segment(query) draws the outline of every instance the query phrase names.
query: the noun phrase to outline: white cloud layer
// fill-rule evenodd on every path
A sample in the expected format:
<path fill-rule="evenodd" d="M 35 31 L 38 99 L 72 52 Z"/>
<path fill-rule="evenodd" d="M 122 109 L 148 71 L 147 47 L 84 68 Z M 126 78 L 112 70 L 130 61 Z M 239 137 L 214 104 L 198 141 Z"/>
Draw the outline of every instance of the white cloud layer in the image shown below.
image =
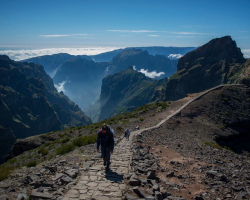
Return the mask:
<path fill-rule="evenodd" d="M 95 55 L 106 52 L 115 50 L 116 49 L 120 49 L 117 47 L 89 47 L 84 48 L 56 48 L 40 49 L 30 50 L 26 49 L 18 50 L 0 50 L 0 55 L 6 55 L 10 57 L 12 59 L 18 61 L 30 58 L 39 56 L 56 54 L 61 53 L 67 53 L 73 55 Z"/>
<path fill-rule="evenodd" d="M 49 38 L 61 37 L 65 37 L 80 36 L 90 36 L 90 34 L 67 34 L 61 35 L 57 34 L 59 35 L 40 35 L 40 37 Z"/>
<path fill-rule="evenodd" d="M 58 84 L 53 85 L 55 86 L 55 87 L 58 91 L 59 92 L 63 91 L 64 93 L 65 91 L 64 86 L 67 82 L 67 80 L 66 80 Z"/>
<path fill-rule="evenodd" d="M 180 59 L 183 55 L 181 54 L 169 54 L 168 57 L 169 59 L 174 60 Z"/>
<path fill-rule="evenodd" d="M 144 70 L 146 69 L 141 69 L 138 71 L 146 75 L 144 76 L 148 76 L 147 77 L 155 79 L 156 77 L 160 77 L 160 76 L 165 74 L 166 73 L 162 72 L 157 73 L 156 71 L 148 72 L 148 69 Z"/>
<path fill-rule="evenodd" d="M 129 33 L 147 33 L 154 32 L 158 32 L 158 31 L 144 30 L 105 30 L 108 32 L 114 32 Z"/>
<path fill-rule="evenodd" d="M 166 74 L 164 72 L 160 72 L 158 73 L 155 71 L 149 72 L 147 68 L 146 70 L 142 68 L 143 69 L 138 70 L 136 68 L 136 66 L 133 66 L 133 70 L 136 70 L 139 72 L 143 73 L 143 75 L 144 73 L 146 77 L 147 75 L 147 77 L 155 79 L 157 77 L 161 77 L 159 76 Z"/>
<path fill-rule="evenodd" d="M 245 58 L 250 58 L 250 49 L 243 49 L 241 50 Z"/>

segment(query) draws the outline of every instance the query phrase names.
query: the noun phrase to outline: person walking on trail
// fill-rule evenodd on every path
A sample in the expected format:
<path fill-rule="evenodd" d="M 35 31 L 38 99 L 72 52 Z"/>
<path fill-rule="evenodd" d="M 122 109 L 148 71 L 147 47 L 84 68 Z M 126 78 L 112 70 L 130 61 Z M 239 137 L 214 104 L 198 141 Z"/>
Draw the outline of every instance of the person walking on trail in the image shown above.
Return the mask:
<path fill-rule="evenodd" d="M 130 132 L 129 128 L 128 130 L 127 128 L 125 131 L 125 136 L 127 139 L 128 140 L 129 140 Z"/>
<path fill-rule="evenodd" d="M 113 130 L 106 124 L 103 124 L 102 128 L 101 129 L 98 133 L 97 138 L 97 152 L 99 152 L 100 151 L 99 148 L 101 144 L 101 155 L 103 159 L 104 163 L 104 166 L 106 166 L 106 170 L 108 171 L 110 170 L 109 165 L 110 167 L 110 159 L 112 152 L 113 154 L 114 146 L 114 138 L 113 134 L 114 134 Z"/>

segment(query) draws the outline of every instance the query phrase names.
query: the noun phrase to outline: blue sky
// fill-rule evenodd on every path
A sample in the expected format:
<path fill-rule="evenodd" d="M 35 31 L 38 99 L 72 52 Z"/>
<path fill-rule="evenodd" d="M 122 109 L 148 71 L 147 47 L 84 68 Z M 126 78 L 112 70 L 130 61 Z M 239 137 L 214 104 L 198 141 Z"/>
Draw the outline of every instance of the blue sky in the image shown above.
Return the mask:
<path fill-rule="evenodd" d="M 117 0 L 113 1 L 105 0 L 98 1 L 72 0 L 0 0 L 0 25 L 1 29 L 0 34 L 0 48 L 5 49 L 26 48 L 30 49 L 41 48 L 110 46 L 120 47 L 135 46 L 199 46 L 214 38 L 229 35 L 237 42 L 238 46 L 244 49 L 250 49 L 250 27 L 249 16 L 250 0 L 166 0 L 162 1 L 158 0 Z"/>

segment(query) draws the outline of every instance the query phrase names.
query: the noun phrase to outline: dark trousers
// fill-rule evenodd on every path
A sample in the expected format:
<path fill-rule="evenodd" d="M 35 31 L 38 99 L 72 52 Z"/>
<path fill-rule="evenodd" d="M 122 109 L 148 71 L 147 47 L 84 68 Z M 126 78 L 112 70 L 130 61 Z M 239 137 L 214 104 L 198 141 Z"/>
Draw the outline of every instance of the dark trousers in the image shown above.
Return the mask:
<path fill-rule="evenodd" d="M 104 162 L 107 162 L 105 163 L 110 164 L 110 159 L 111 153 L 110 155 L 111 147 L 112 146 L 101 146 L 101 154 Z"/>

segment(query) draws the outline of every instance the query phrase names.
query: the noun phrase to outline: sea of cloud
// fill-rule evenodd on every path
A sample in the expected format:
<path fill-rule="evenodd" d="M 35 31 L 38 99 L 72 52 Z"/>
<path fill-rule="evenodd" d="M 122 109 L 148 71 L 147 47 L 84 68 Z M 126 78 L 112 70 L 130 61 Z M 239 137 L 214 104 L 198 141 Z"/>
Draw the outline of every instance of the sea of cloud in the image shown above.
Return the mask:
<path fill-rule="evenodd" d="M 115 50 L 116 49 L 120 49 L 117 47 L 87 47 L 85 48 L 54 48 L 40 49 L 28 50 L 30 49 L 12 50 L 0 50 L 0 55 L 6 55 L 10 57 L 12 59 L 17 61 L 24 60 L 30 58 L 39 56 L 56 54 L 61 53 L 67 53 L 73 55 L 95 55 L 106 52 Z"/>
<path fill-rule="evenodd" d="M 83 48 L 57 48 L 37 49 L 29 50 L 31 49 L 11 50 L 0 50 L 0 55 L 6 55 L 10 57 L 12 59 L 17 61 L 24 60 L 30 58 L 39 56 L 56 54 L 61 53 L 67 53 L 73 55 L 95 55 L 106 52 L 116 50 L 114 49 L 119 49 L 119 47 L 87 47 Z M 243 53 L 245 58 L 250 58 L 250 49 L 241 49 L 242 53 Z M 182 57 L 184 55 L 178 54 L 169 54 L 168 58 L 173 59 L 178 59 Z"/>

